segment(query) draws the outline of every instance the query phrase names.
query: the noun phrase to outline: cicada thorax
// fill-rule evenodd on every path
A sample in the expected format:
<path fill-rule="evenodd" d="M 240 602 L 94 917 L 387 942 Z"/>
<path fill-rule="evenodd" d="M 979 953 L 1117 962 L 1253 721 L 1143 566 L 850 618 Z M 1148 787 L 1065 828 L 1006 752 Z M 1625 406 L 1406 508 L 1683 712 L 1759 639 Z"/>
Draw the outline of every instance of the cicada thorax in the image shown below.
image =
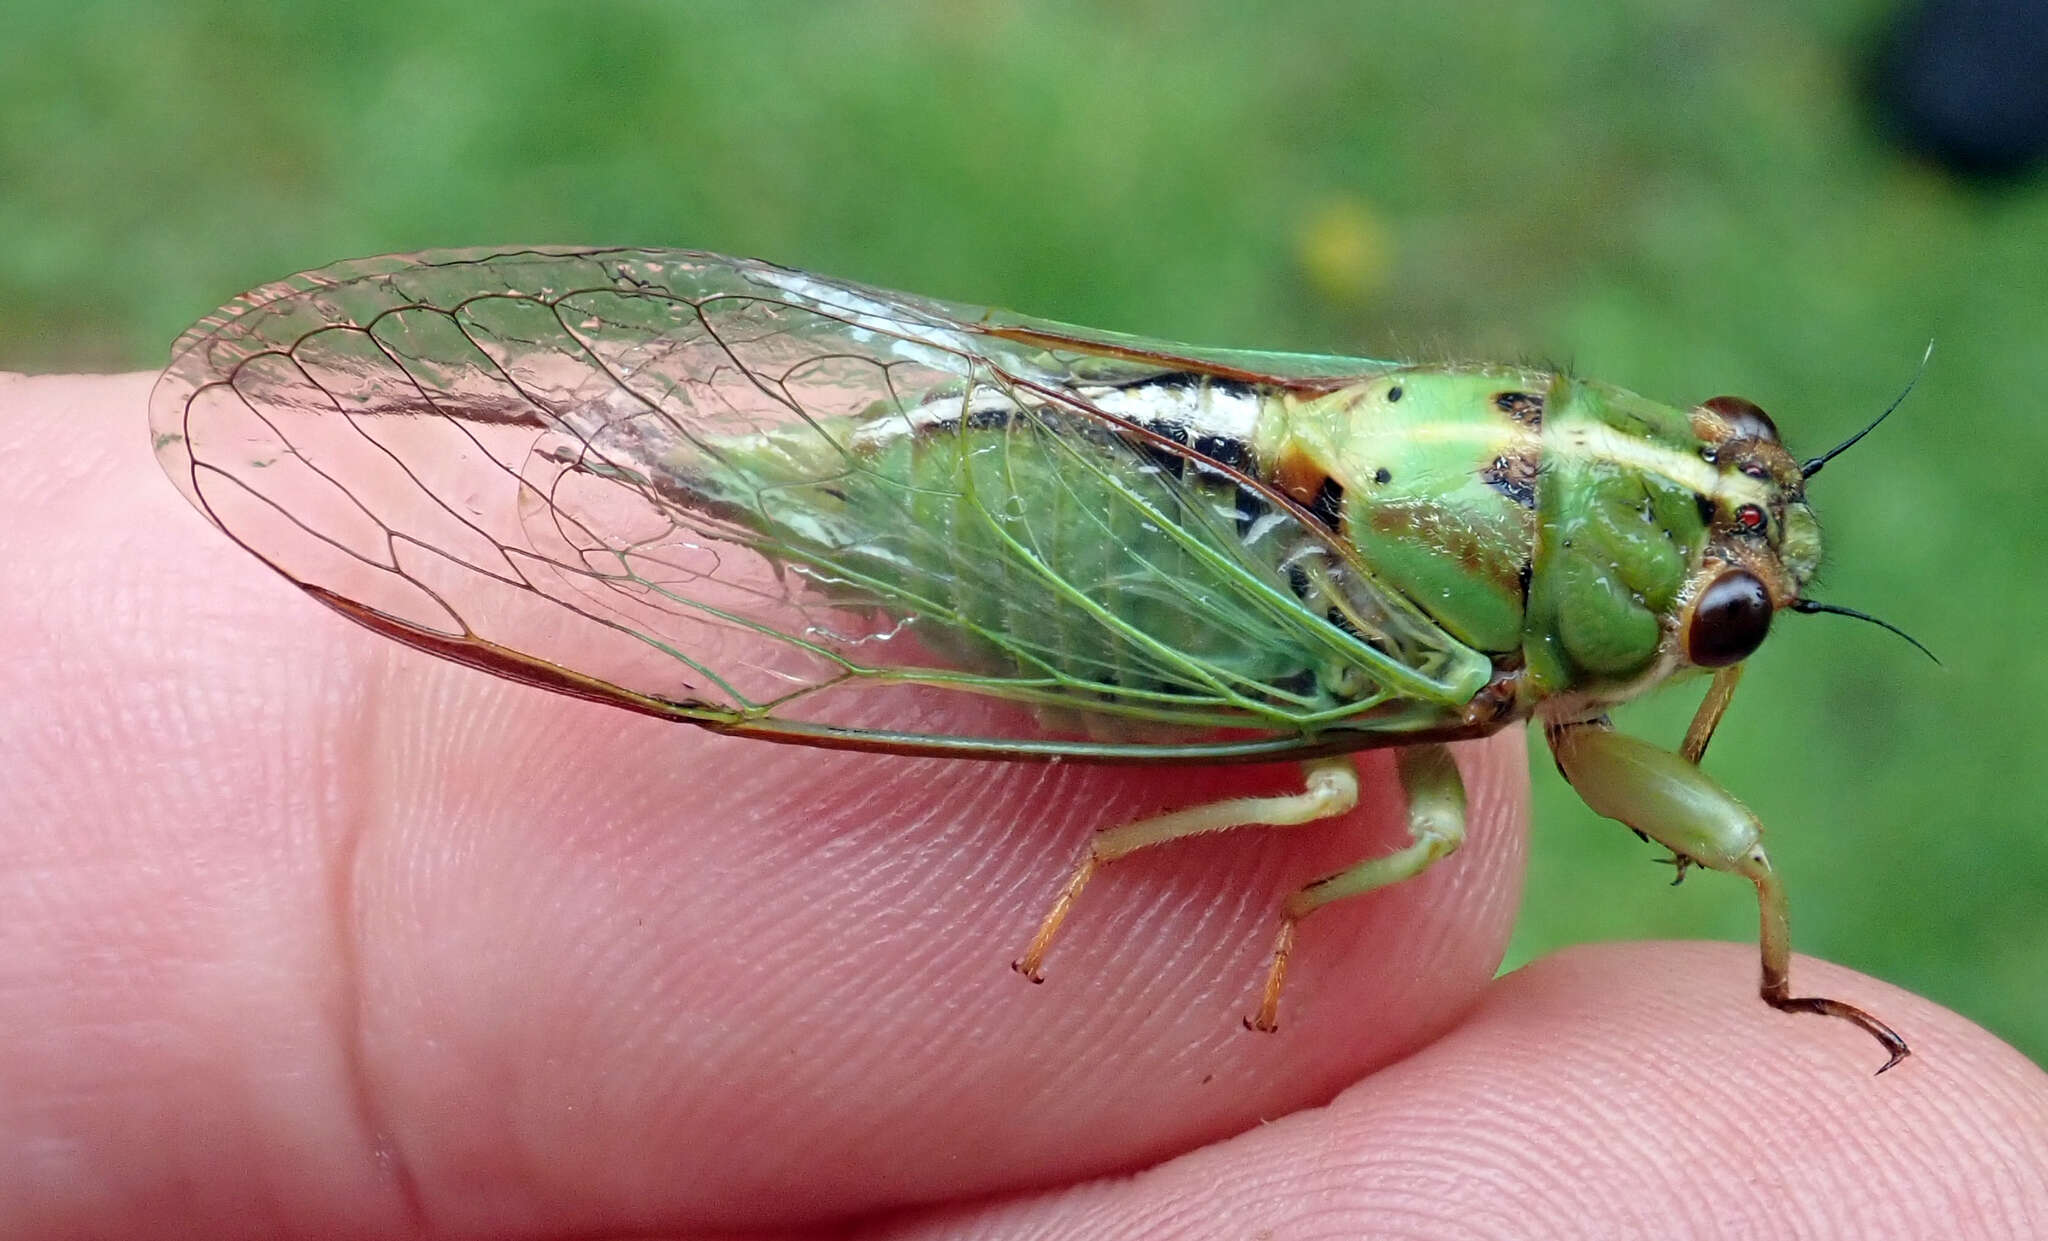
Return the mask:
<path fill-rule="evenodd" d="M 1491 658 L 1523 710 L 1554 695 L 1583 695 L 1596 702 L 1621 699 L 1693 664 L 1713 666 L 1724 652 L 1688 642 L 1690 619 L 1707 588 L 1736 571 L 1754 600 L 1716 597 L 1717 606 L 1756 604 L 1767 626 L 1769 610 L 1792 601 L 1818 553 L 1818 536 L 1801 500 L 1798 471 L 1760 415 L 1733 411 L 1725 397 L 1687 411 L 1552 371 L 1498 366 L 1400 369 L 1331 393 L 1287 404 L 1285 417 L 1265 423 L 1257 454 L 1274 485 L 1331 520 L 1373 578 L 1414 602 L 1451 636 Z M 1738 659 L 1762 639 L 1752 623 L 1740 638 Z"/>
<path fill-rule="evenodd" d="M 1675 610 L 1700 558 L 1709 511 L 1702 501 L 1703 484 L 1710 493 L 1713 470 L 1703 461 L 1687 413 L 1608 387 L 1563 380 L 1565 399 L 1556 403 L 1546 438 L 1537 541 L 1528 606 L 1526 651 L 1531 679 L 1549 693 L 1629 682 L 1657 664 Z"/>
<path fill-rule="evenodd" d="M 1406 597 L 1458 641 L 1503 663 L 1513 663 L 1522 644 L 1524 604 L 1534 551 L 1543 433 L 1550 375 L 1512 368 L 1405 368 L 1315 399 L 1295 403 L 1259 452 L 1275 484 L 1292 496 L 1327 513 L 1375 580 Z"/>

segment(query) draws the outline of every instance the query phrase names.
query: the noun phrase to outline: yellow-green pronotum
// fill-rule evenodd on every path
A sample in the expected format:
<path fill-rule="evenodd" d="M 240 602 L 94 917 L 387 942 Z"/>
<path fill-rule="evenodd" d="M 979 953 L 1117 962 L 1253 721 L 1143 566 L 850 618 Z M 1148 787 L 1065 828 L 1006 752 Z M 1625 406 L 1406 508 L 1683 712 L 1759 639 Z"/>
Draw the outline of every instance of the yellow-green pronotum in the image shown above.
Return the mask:
<path fill-rule="evenodd" d="M 1157 763 L 1304 760 L 1303 793 L 1193 807 L 1100 832 L 1016 967 L 1033 978 L 1064 915 L 1094 870 L 1139 848 L 1242 824 L 1295 824 L 1345 812 L 1358 795 L 1349 750 L 1399 746 L 1412 843 L 1301 888 L 1287 902 L 1254 1026 L 1272 1027 L 1297 922 L 1324 904 L 1414 876 L 1461 844 L 1465 799 L 1446 743 L 1540 719 L 1561 770 L 1587 801 L 1696 865 L 1743 875 L 1761 899 L 1762 997 L 1776 1008 L 1850 1019 L 1901 1059 L 1906 1043 L 1874 1017 L 1841 1001 L 1791 995 L 1785 897 L 1753 816 L 1695 766 L 1749 656 L 1780 609 L 1823 610 L 1802 595 L 1821 553 L 1804 486 L 1824 459 L 1798 464 L 1754 404 L 1723 397 L 1683 410 L 1554 370 L 1193 349 L 879 291 L 766 264 L 686 251 L 541 248 L 444 252 L 348 262 L 248 292 L 184 334 L 152 400 L 157 452 L 180 489 L 229 535 L 328 606 L 399 641 L 520 681 L 738 735 L 890 753 Z M 1611 731 L 1603 713 L 1655 685 L 1705 669 L 1713 681 L 1680 754 Z"/>

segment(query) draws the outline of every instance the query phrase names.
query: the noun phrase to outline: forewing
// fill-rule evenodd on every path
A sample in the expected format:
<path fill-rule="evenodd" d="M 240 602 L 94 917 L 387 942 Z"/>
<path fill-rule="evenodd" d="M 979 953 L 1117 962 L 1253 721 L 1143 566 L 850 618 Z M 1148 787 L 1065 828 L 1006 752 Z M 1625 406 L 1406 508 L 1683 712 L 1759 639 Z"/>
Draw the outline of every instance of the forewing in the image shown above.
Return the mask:
<path fill-rule="evenodd" d="M 1387 630 L 1361 639 L 1308 614 L 1248 545 L 1211 485 L 1231 468 L 1095 409 L 1088 387 L 1181 370 L 1241 379 L 1261 354 L 1178 355 L 1169 347 L 841 284 L 757 262 L 682 251 L 530 249 L 433 253 L 349 262 L 250 292 L 184 334 L 151 401 L 159 457 L 186 495 L 231 536 L 331 606 L 401 640 L 520 680 L 717 727 L 822 743 L 967 753 L 1269 753 L 1312 744 L 1330 729 L 1430 728 L 1471 689 L 1479 669 L 1397 598 L 1384 598 L 1325 531 L 1247 477 L 1230 478 L 1268 505 L 1264 534 L 1349 581 Z M 880 471 L 861 436 L 889 426 L 931 442 L 950 409 L 960 468 L 949 475 L 931 443 L 910 473 Z M 1280 670 L 1305 660 L 1370 669 L 1366 689 L 1335 706 Z M 1135 523 L 1150 541 L 1100 583 L 1062 566 Z M 1377 365 L 1340 359 L 1295 360 L 1306 386 Z M 1190 654 L 1180 635 L 1218 633 L 1221 652 L 1283 652 L 1243 658 Z M 1000 435 L 973 430 L 987 400 L 1009 402 Z M 995 496 L 987 479 L 1028 475 L 1032 494 Z M 1064 502 L 1075 516 L 1056 528 L 1043 517 Z M 1110 634 L 1077 642 L 1092 618 Z"/>

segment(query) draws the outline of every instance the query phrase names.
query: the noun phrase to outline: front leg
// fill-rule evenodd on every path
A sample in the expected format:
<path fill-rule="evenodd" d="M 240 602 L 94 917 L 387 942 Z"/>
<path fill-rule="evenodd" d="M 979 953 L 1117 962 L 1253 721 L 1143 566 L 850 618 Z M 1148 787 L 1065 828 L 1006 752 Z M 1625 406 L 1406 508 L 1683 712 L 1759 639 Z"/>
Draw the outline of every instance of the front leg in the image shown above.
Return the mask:
<path fill-rule="evenodd" d="M 1910 1053 L 1906 1042 L 1879 1019 L 1852 1005 L 1828 998 L 1792 996 L 1789 983 L 1790 941 L 1786 895 L 1761 841 L 1761 824 L 1751 812 L 1687 759 L 1612 730 L 1605 720 L 1548 726 L 1546 733 L 1561 772 L 1591 808 L 1650 837 L 1690 863 L 1743 876 L 1756 886 L 1760 905 L 1761 998 L 1780 1011 L 1814 1013 L 1849 1020 L 1879 1040 L 1890 1056 L 1879 1072 L 1892 1068 Z"/>

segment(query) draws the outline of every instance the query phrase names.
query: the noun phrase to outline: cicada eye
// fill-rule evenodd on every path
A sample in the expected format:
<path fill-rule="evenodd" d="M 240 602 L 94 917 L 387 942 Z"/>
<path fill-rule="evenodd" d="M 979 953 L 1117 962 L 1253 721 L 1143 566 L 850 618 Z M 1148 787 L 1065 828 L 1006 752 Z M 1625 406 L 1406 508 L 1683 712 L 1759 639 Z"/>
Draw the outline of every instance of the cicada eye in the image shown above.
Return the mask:
<path fill-rule="evenodd" d="M 1757 649 L 1767 634 L 1775 611 L 1766 585 L 1755 575 L 1740 569 L 1722 573 L 1704 589 L 1694 606 L 1686 635 L 1687 656 L 1695 666 L 1719 667 L 1739 662 Z"/>
<path fill-rule="evenodd" d="M 1778 442 L 1778 432 L 1772 420 L 1757 404 L 1743 398 L 1724 395 L 1712 398 L 1702 403 L 1702 407 L 1719 415 L 1730 423 L 1734 430 L 1734 439 L 1757 439 L 1772 442 Z"/>

